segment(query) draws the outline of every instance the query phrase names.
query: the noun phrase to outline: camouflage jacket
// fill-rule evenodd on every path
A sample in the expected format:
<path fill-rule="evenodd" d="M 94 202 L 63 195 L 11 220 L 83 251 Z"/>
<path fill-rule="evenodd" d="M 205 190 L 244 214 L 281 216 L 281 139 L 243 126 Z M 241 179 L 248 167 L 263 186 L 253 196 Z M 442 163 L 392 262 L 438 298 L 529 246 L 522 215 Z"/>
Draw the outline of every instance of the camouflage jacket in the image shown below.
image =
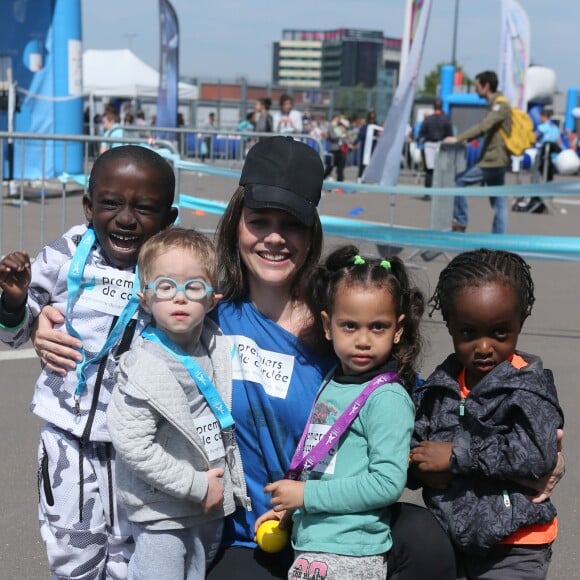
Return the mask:
<path fill-rule="evenodd" d="M 52 424 L 79 437 L 94 441 L 110 441 L 106 420 L 106 409 L 111 395 L 121 338 L 104 357 L 86 367 L 87 387 L 76 408 L 74 398 L 77 382 L 76 372 L 72 369 L 64 377 L 43 367 L 36 383 L 31 409 L 35 414 Z M 128 299 L 133 289 L 133 272 L 118 269 L 108 264 L 102 253 L 100 246 L 97 242 L 88 256 L 79 295 L 72 309 L 71 323 L 80 336 L 87 356 L 91 358 L 101 350 L 114 323 L 119 310 Z M 15 348 L 24 344 L 30 337 L 34 322 L 45 305 L 52 305 L 64 315 L 67 307 L 67 277 L 72 258 L 87 227 L 83 225 L 73 227 L 62 236 L 42 249 L 32 264 L 32 276 L 24 318 L 14 328 L 0 327 L 0 340 Z M 149 316 L 140 309 L 134 333 L 136 337 L 149 321 Z M 133 333 L 127 330 L 125 341 L 132 341 Z M 58 329 L 67 332 L 65 325 Z"/>

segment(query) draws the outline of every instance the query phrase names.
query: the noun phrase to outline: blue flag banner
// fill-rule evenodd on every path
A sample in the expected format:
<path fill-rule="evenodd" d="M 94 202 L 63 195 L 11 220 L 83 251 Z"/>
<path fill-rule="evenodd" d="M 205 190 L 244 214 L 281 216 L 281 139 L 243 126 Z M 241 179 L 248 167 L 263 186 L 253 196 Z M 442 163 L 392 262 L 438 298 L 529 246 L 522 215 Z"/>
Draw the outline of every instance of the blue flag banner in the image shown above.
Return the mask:
<path fill-rule="evenodd" d="M 169 0 L 159 0 L 160 26 L 160 70 L 156 125 L 160 127 L 177 127 L 178 90 L 179 64 L 178 60 L 179 46 L 179 32 L 177 15 Z M 161 138 L 173 139 L 175 135 L 157 135 Z"/>

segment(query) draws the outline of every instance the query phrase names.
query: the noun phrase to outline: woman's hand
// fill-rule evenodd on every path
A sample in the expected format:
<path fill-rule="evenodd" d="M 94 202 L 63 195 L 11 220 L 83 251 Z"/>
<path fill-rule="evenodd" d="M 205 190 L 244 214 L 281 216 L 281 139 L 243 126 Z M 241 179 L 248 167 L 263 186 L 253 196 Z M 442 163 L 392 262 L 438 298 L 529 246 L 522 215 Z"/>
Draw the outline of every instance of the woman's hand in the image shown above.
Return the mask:
<path fill-rule="evenodd" d="M 77 363 L 83 359 L 79 351 L 82 347 L 81 341 L 64 332 L 54 330 L 54 326 L 64 322 L 64 316 L 58 310 L 51 306 L 45 306 L 36 320 L 32 333 L 32 342 L 37 354 L 43 363 L 51 370 L 63 376 L 70 370 L 75 368 Z"/>
<path fill-rule="evenodd" d="M 562 451 L 563 429 L 557 429 L 557 440 L 558 448 L 557 463 L 553 470 L 538 480 L 516 479 L 514 481 L 537 492 L 535 496 L 530 496 L 530 500 L 534 503 L 541 503 L 549 498 L 565 472 L 565 464 Z"/>

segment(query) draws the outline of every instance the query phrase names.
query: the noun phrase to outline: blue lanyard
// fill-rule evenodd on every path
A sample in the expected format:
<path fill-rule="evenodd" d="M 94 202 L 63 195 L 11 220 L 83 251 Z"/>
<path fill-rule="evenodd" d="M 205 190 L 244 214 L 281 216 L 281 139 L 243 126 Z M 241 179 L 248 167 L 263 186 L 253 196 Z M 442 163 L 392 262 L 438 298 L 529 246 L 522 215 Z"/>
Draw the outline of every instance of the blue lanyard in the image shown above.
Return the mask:
<path fill-rule="evenodd" d="M 65 323 L 68 333 L 82 342 L 82 338 L 72 325 L 72 311 L 75 303 L 80 295 L 84 270 L 88 257 L 96 239 L 93 228 L 88 228 L 81 240 L 72 258 L 67 278 L 67 305 L 65 319 Z M 83 347 L 81 347 L 82 360 L 76 366 L 77 380 L 77 385 L 74 396 L 75 400 L 75 406 L 78 414 L 79 400 L 86 389 L 86 370 L 88 365 L 99 359 L 115 345 L 138 308 L 139 301 L 134 287 L 131 298 L 123 310 L 100 351 L 92 357 L 88 358 Z M 137 272 L 134 279 L 137 280 Z"/>
<path fill-rule="evenodd" d="M 228 429 L 234 427 L 234 420 L 230 412 L 225 403 L 220 396 L 216 388 L 198 363 L 188 354 L 158 329 L 152 327 L 148 327 L 140 334 L 143 338 L 160 345 L 180 362 L 184 365 L 201 392 L 218 421 L 222 430 Z"/>

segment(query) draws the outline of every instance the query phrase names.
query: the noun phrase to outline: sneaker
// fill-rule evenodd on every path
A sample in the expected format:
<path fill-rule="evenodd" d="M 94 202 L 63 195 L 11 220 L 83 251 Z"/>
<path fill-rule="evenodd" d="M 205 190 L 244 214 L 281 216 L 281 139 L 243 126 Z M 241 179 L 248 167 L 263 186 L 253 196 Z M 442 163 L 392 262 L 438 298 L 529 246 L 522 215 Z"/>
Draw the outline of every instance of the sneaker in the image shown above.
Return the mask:
<path fill-rule="evenodd" d="M 546 206 L 540 198 L 532 198 L 528 207 L 527 212 L 537 214 L 541 214 L 549 212 Z"/>
<path fill-rule="evenodd" d="M 465 232 L 466 230 L 466 226 L 461 224 L 455 220 L 454 219 L 451 226 L 451 230 L 455 232 Z"/>
<path fill-rule="evenodd" d="M 434 250 L 426 250 L 422 252 L 421 252 L 420 256 L 424 261 L 429 262 L 433 260 L 443 253 L 442 252 Z"/>
<path fill-rule="evenodd" d="M 524 212 L 529 211 L 528 207 L 533 198 L 527 197 L 518 197 L 514 202 L 512 206 L 512 211 L 519 212 Z"/>

